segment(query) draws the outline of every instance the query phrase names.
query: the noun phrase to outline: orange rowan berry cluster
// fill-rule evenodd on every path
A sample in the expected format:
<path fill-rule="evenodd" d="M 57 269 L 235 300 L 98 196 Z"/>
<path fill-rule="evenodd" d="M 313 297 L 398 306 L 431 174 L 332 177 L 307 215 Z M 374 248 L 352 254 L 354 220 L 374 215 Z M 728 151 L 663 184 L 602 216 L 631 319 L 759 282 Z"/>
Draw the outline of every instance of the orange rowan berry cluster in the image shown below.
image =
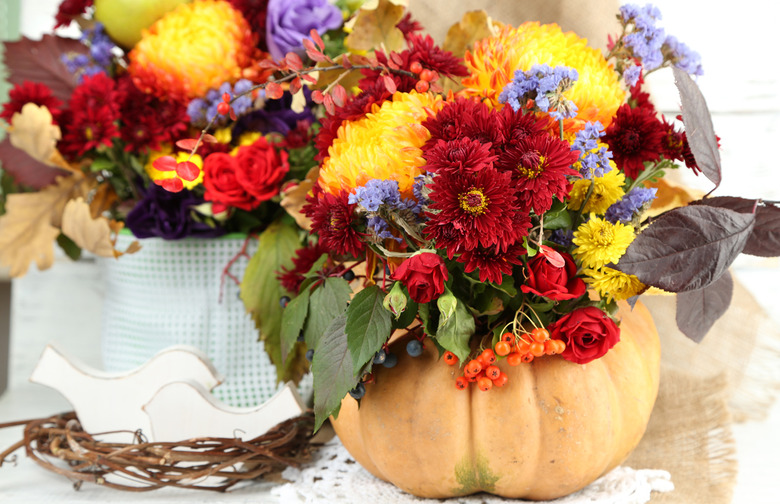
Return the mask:
<path fill-rule="evenodd" d="M 428 69 L 424 69 L 419 61 L 415 61 L 410 64 L 410 71 L 415 74 L 418 75 L 420 80 L 416 83 L 415 88 L 418 93 L 426 93 L 430 88 L 430 84 L 438 79 L 439 76 L 437 72 Z"/>
<path fill-rule="evenodd" d="M 458 377 L 455 382 L 456 388 L 463 390 L 467 388 L 470 383 L 476 383 L 480 390 L 487 391 L 495 386 L 500 387 L 507 383 L 508 377 L 496 364 L 499 357 L 506 357 L 509 366 L 515 366 L 533 361 L 534 358 L 549 355 L 560 354 L 565 348 L 565 343 L 560 340 L 552 340 L 547 330 L 543 328 L 534 328 L 530 332 L 517 336 L 512 332 L 505 332 L 493 348 L 484 349 L 477 357 L 468 361 L 464 368 L 463 375 Z M 458 357 L 448 351 L 442 356 L 446 364 L 453 365 L 458 364 Z"/>

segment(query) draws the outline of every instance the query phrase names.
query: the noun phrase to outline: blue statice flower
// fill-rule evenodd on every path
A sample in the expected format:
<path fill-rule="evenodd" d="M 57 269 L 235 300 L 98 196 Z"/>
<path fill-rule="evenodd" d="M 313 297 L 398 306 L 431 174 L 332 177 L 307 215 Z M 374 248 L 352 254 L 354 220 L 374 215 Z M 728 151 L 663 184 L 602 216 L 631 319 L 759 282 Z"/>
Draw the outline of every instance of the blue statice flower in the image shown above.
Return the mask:
<path fill-rule="evenodd" d="M 201 98 L 196 98 L 190 101 L 187 107 L 187 112 L 190 118 L 192 124 L 198 127 L 203 127 L 216 117 L 215 124 L 218 127 L 226 125 L 229 119 L 227 115 L 223 116 L 218 114 L 218 106 L 223 100 L 223 96 L 226 92 L 231 98 L 246 92 L 253 86 L 252 82 L 246 79 L 241 79 L 232 85 L 228 82 L 223 83 L 218 89 L 212 89 L 207 92 L 205 97 Z M 236 99 L 231 105 L 236 116 L 241 116 L 247 113 L 251 109 L 253 101 L 251 95 L 247 94 Z"/>
<path fill-rule="evenodd" d="M 535 65 L 528 71 L 516 70 L 512 81 L 505 86 L 499 97 L 499 102 L 508 104 L 516 111 L 520 110 L 529 99 L 534 100 L 535 105 L 540 111 L 548 113 L 555 119 L 573 118 L 577 115 L 577 107 L 573 102 L 563 97 L 563 93 L 574 85 L 579 76 L 576 69 L 564 66 L 559 66 L 552 68 L 545 64 Z"/>
<path fill-rule="evenodd" d="M 664 29 L 655 26 L 656 21 L 661 19 L 660 11 L 650 4 L 640 7 L 633 4 L 620 6 L 620 12 L 624 26 L 633 25 L 634 30 L 623 38 L 624 44 L 632 50 L 633 55 L 641 60 L 644 67 L 648 70 L 652 70 L 661 66 L 664 61 L 662 47 L 666 37 Z"/>
<path fill-rule="evenodd" d="M 415 181 L 413 185 L 413 193 L 417 201 L 417 203 L 412 210 L 418 216 L 430 202 L 429 194 L 432 191 L 426 186 L 433 181 L 431 175 L 419 175 L 415 177 Z"/>
<path fill-rule="evenodd" d="M 623 73 L 623 77 L 627 85 L 633 87 L 638 81 L 641 75 L 642 67 L 638 65 L 633 65 L 626 68 Z"/>
<path fill-rule="evenodd" d="M 555 243 L 564 247 L 570 247 L 572 244 L 573 234 L 573 230 L 569 229 L 557 229 L 552 231 L 551 235 L 549 237 L 549 241 Z"/>
<path fill-rule="evenodd" d="M 598 139 L 605 134 L 603 127 L 600 122 L 588 122 L 583 129 L 577 132 L 571 149 L 579 151 L 580 174 L 585 178 L 601 177 L 606 173 L 610 171 L 611 167 L 609 162 L 612 157 L 612 153 L 603 146 L 599 146 Z"/>
<path fill-rule="evenodd" d="M 386 218 L 391 214 L 409 210 L 413 211 L 419 204 L 412 199 L 401 198 L 398 181 L 392 180 L 387 180 L 371 179 L 363 186 L 355 188 L 355 192 L 349 195 L 348 204 L 356 204 L 367 212 L 367 225 L 380 238 L 393 238 L 400 243 L 401 239 L 392 235 L 388 228 Z"/>
<path fill-rule="evenodd" d="M 635 187 L 620 200 L 609 207 L 605 215 L 605 219 L 614 224 L 619 221 L 624 222 L 628 222 L 632 220 L 634 215 L 646 204 L 655 199 L 657 189 L 653 188 Z"/>
<path fill-rule="evenodd" d="M 87 29 L 83 31 L 79 41 L 89 49 L 89 54 L 65 54 L 61 56 L 61 60 L 66 66 L 69 72 L 77 76 L 77 80 L 80 84 L 85 76 L 91 76 L 100 73 L 109 73 L 113 65 L 115 45 L 105 32 L 102 23 L 97 22 L 92 29 Z"/>
<path fill-rule="evenodd" d="M 701 64 L 701 59 L 699 54 L 691 49 L 683 43 L 678 41 L 675 37 L 670 35 L 666 37 L 664 44 L 664 51 L 674 66 L 692 75 L 703 75 L 703 70 Z"/>

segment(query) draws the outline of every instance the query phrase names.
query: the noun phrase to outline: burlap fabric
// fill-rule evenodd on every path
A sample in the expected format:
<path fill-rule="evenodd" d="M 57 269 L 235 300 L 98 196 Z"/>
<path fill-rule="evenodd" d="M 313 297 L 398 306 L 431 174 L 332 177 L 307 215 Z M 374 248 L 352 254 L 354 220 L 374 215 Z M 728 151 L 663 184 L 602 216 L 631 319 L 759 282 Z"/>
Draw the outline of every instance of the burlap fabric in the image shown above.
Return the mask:
<path fill-rule="evenodd" d="M 645 437 L 626 463 L 632 467 L 665 469 L 671 473 L 676 491 L 654 495 L 652 502 L 688 504 L 726 504 L 731 502 L 737 472 L 736 449 L 731 430 L 732 421 L 759 420 L 765 417 L 780 388 L 780 333 L 775 324 L 745 288 L 736 279 L 732 307 L 715 325 L 703 342 L 698 345 L 685 338 L 676 328 L 675 316 L 676 300 L 674 296 L 644 296 L 643 301 L 652 313 L 662 339 L 662 370 L 659 394 Z M 443 41 L 450 26 L 459 21 L 464 12 L 483 8 L 493 19 L 515 26 L 525 21 L 556 22 L 565 30 L 571 30 L 588 39 L 593 47 L 604 47 L 608 34 L 617 34 L 619 26 L 614 16 L 620 3 L 614 0 L 571 1 L 551 0 L 474 2 L 469 0 L 411 0 L 412 14 L 439 43 Z"/>

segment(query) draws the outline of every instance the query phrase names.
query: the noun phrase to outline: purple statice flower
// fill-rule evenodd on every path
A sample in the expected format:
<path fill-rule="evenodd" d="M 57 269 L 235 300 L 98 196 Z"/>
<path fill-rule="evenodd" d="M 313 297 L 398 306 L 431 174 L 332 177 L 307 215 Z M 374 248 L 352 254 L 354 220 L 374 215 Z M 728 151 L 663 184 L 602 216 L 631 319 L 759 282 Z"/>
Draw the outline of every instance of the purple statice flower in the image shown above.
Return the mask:
<path fill-rule="evenodd" d="M 208 238 L 220 236 L 226 232 L 221 228 L 216 228 L 193 218 L 193 208 L 205 201 L 192 192 L 186 189 L 177 193 L 170 192 L 157 185 L 151 185 L 142 192 L 143 197 L 128 214 L 126 220 L 126 225 L 136 237 L 141 238 L 158 237 L 169 240 L 173 240 L 191 237 L 197 237 Z"/>
<path fill-rule="evenodd" d="M 416 202 L 408 199 L 402 199 L 400 194 L 398 181 L 392 180 L 387 180 L 371 179 L 363 186 L 355 188 L 355 193 L 349 195 L 348 204 L 357 204 L 369 212 L 379 212 L 380 206 L 385 205 L 391 210 L 402 210 L 411 209 L 416 206 Z"/>
<path fill-rule="evenodd" d="M 223 96 L 226 92 L 231 98 L 248 91 L 253 86 L 252 82 L 246 79 L 241 79 L 232 85 L 228 82 L 223 83 L 218 89 L 212 89 L 207 92 L 205 97 L 192 99 L 187 106 L 187 110 L 191 123 L 197 127 L 203 127 L 216 117 L 215 124 L 218 127 L 226 125 L 229 119 L 227 115 L 223 116 L 218 114 L 218 106 L 223 100 Z M 251 108 L 253 102 L 250 94 L 248 94 L 237 99 L 230 105 L 237 116 L 244 116 Z"/>
<path fill-rule="evenodd" d="M 624 26 L 633 25 L 633 30 L 623 38 L 623 42 L 632 52 L 635 57 L 640 59 L 645 70 L 652 70 L 661 66 L 664 61 L 662 46 L 666 38 L 663 28 L 655 26 L 656 21 L 661 19 L 660 11 L 650 4 L 640 7 L 633 4 L 629 4 L 619 7 Z"/>
<path fill-rule="evenodd" d="M 674 66 L 692 75 L 703 75 L 700 55 L 696 52 L 691 50 L 688 46 L 683 43 L 678 41 L 675 37 L 670 35 L 666 37 L 663 46 L 663 50 Z"/>
<path fill-rule="evenodd" d="M 387 222 L 383 218 L 378 215 L 371 215 L 367 220 L 367 226 L 375 233 L 378 238 L 384 239 L 391 238 L 398 242 L 402 242 L 402 239 L 393 235 L 390 231 Z"/>
<path fill-rule="evenodd" d="M 499 97 L 499 102 L 509 104 L 516 112 L 522 108 L 528 99 L 532 99 L 539 110 L 548 113 L 555 119 L 561 119 L 575 117 L 577 113 L 577 107 L 573 102 L 563 97 L 563 93 L 571 87 L 579 77 L 576 69 L 563 66 L 559 66 L 552 68 L 545 64 L 535 65 L 528 71 L 516 70 L 512 81 L 505 86 Z"/>
<path fill-rule="evenodd" d="M 340 9 L 326 0 L 269 0 L 267 7 L 266 30 L 266 42 L 271 56 L 277 60 L 281 60 L 289 52 L 293 52 L 303 55 L 304 51 L 302 40 L 309 37 L 309 33 L 313 29 L 320 33 L 339 28 L 343 23 L 343 18 Z"/>
<path fill-rule="evenodd" d="M 81 35 L 80 42 L 86 46 L 89 50 L 89 54 L 62 54 L 61 59 L 66 66 L 69 72 L 77 76 L 77 80 L 80 84 L 85 76 L 91 76 L 100 73 L 109 73 L 113 64 L 115 45 L 105 32 L 102 23 L 97 22 L 93 28 L 84 30 Z"/>
<path fill-rule="evenodd" d="M 610 171 L 611 167 L 609 162 L 612 157 L 612 153 L 603 146 L 599 146 L 598 139 L 604 135 L 603 126 L 598 121 L 594 122 L 588 122 L 583 129 L 577 132 L 571 149 L 579 151 L 580 173 L 584 178 L 602 177 L 606 173 Z"/>
<path fill-rule="evenodd" d="M 430 202 L 429 194 L 432 191 L 426 186 L 433 181 L 431 175 L 417 175 L 413 185 L 413 193 L 418 203 L 411 210 L 418 216 Z"/>
<path fill-rule="evenodd" d="M 623 73 L 623 77 L 627 85 L 633 87 L 638 81 L 641 75 L 642 71 L 642 67 L 639 65 L 631 65 L 626 68 Z"/>
<path fill-rule="evenodd" d="M 609 207 L 605 215 L 605 219 L 613 223 L 613 224 L 619 221 L 624 222 L 628 222 L 632 220 L 634 215 L 646 204 L 655 199 L 657 189 L 653 188 L 635 187 L 620 200 Z"/>
<path fill-rule="evenodd" d="M 555 243 L 564 247 L 570 247 L 572 244 L 573 234 L 573 230 L 569 229 L 557 229 L 552 231 L 551 235 L 549 237 L 549 241 Z"/>

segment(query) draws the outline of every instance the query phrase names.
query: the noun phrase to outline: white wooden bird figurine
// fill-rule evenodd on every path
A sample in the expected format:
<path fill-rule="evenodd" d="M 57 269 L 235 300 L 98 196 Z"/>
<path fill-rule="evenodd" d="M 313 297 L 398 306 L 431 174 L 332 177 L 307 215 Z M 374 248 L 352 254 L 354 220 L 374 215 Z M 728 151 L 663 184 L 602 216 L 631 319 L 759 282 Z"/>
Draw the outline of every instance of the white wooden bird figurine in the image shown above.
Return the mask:
<path fill-rule="evenodd" d="M 188 380 L 208 391 L 222 382 L 222 378 L 206 355 L 197 348 L 183 345 L 169 347 L 159 352 L 142 366 L 124 373 L 107 373 L 93 368 L 65 355 L 62 351 L 49 344 L 44 350 L 31 376 L 30 381 L 51 387 L 59 392 L 71 403 L 84 430 L 92 434 L 114 431 L 135 431 L 139 429 L 149 438 L 151 431 L 149 419 L 141 407 L 164 385 L 179 380 Z M 98 436 L 103 441 L 132 443 L 132 433 L 125 433 Z"/>
<path fill-rule="evenodd" d="M 286 420 L 303 414 L 307 410 L 296 389 L 287 382 L 276 394 L 259 406 L 248 408 L 239 408 L 226 405 L 217 399 L 201 384 L 189 381 L 179 381 L 163 385 L 143 408 L 148 415 L 151 426 L 151 437 L 158 442 L 172 442 L 195 438 L 210 437 L 239 438 L 245 440 L 250 440 L 264 434 L 273 427 Z"/>

